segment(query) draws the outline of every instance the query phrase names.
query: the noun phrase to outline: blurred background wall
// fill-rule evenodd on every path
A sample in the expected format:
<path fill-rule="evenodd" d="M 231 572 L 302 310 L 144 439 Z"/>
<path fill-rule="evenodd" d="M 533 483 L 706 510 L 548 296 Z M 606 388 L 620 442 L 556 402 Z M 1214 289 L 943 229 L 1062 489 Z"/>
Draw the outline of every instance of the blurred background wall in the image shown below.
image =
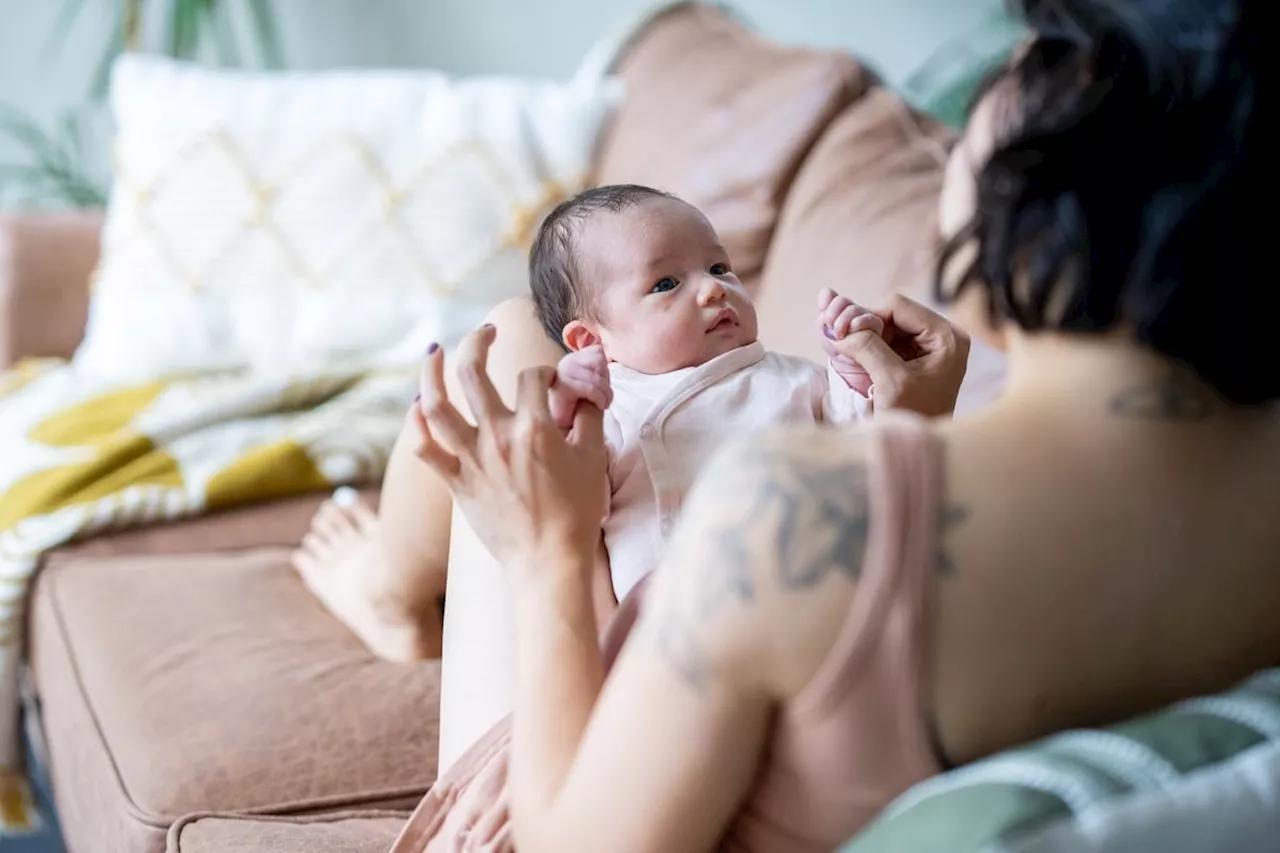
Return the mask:
<path fill-rule="evenodd" d="M 311 69 L 350 66 L 430 67 L 461 73 L 510 73 L 562 77 L 570 73 L 589 46 L 610 27 L 651 5 L 653 0 L 194 0 L 143 0 L 140 27 L 148 49 L 170 51 L 176 46 L 205 60 L 224 64 Z M 119 43 L 124 0 L 0 0 L 0 205 L 9 207 L 92 202 L 93 198 L 50 198 L 48 192 L 15 192 L 24 168 L 48 154 L 32 151 L 40 134 L 52 145 L 71 148 L 78 133 L 80 149 L 65 153 L 104 186 L 111 124 L 100 96 L 103 49 Z M 1004 0 L 733 0 L 730 4 L 762 33 L 781 41 L 841 48 L 860 56 L 910 98 L 954 121 L 961 105 L 953 95 L 1006 50 L 1018 33 L 1004 13 Z M 215 14 L 190 24 L 198 30 L 195 44 L 173 40 L 185 10 L 205 8 Z M 266 10 L 275 51 L 262 49 L 259 12 Z"/>

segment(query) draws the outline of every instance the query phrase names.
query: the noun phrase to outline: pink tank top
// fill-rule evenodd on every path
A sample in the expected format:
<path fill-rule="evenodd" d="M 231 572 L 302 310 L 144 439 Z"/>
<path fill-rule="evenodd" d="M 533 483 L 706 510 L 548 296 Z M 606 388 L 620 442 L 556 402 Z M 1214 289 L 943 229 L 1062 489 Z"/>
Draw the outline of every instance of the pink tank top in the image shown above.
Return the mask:
<path fill-rule="evenodd" d="M 778 714 L 759 781 L 726 835 L 721 850 L 734 853 L 828 853 L 852 837 L 898 794 L 941 770 L 922 709 L 921 690 L 924 619 L 928 586 L 938 554 L 938 508 L 941 497 L 941 445 L 923 420 L 914 417 L 882 414 L 867 429 L 873 438 L 869 469 L 870 528 L 862 572 L 845 625 L 813 681 Z M 405 827 L 390 853 L 512 853 L 514 849 L 507 805 L 507 760 L 510 744 L 510 721 L 501 722 L 469 750 L 428 793 Z M 624 603 L 605 643 L 610 658 L 633 622 L 644 584 Z"/>
<path fill-rule="evenodd" d="M 722 849 L 736 853 L 828 853 L 850 839 L 896 796 L 914 784 L 942 771 L 924 715 L 921 690 L 924 617 L 929 579 L 933 576 L 938 554 L 938 509 L 941 499 L 942 446 L 921 418 L 879 415 L 869 429 L 874 437 L 869 474 L 870 528 L 860 581 L 845 623 L 833 648 L 812 682 L 780 712 L 760 781 L 729 833 Z"/>

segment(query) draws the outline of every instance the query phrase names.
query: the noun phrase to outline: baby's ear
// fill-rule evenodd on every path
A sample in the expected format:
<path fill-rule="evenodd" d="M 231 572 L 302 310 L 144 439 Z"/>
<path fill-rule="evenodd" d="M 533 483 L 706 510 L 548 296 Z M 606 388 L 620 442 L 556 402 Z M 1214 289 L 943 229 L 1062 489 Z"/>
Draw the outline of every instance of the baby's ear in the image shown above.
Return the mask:
<path fill-rule="evenodd" d="M 591 346 L 600 344 L 602 339 L 587 324 L 580 320 L 573 320 L 565 326 L 562 335 L 563 344 L 572 352 L 577 352 Z"/>

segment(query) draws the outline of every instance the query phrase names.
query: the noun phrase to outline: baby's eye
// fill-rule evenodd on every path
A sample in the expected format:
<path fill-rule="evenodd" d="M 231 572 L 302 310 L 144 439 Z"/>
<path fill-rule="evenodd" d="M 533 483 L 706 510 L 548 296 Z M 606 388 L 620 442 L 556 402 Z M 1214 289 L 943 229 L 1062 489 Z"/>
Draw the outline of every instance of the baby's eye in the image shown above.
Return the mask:
<path fill-rule="evenodd" d="M 672 277 L 665 277 L 653 285 L 650 293 L 662 293 L 667 292 L 676 288 L 679 284 Z"/>
<path fill-rule="evenodd" d="M 721 276 L 729 274 L 730 271 L 728 265 L 723 263 L 716 263 L 709 269 L 710 273 L 715 276 Z"/>

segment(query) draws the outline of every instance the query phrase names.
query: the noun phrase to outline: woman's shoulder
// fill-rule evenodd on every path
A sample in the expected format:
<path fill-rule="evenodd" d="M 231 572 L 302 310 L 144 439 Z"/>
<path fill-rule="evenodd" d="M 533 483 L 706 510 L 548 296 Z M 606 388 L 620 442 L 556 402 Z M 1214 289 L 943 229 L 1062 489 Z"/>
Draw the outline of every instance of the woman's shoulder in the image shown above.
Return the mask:
<path fill-rule="evenodd" d="M 895 420 L 893 426 L 845 429 L 805 425 L 786 426 L 728 442 L 709 464 L 692 491 L 666 562 L 655 578 L 652 600 L 655 623 L 665 623 L 664 633 L 670 638 L 672 623 L 681 626 L 681 650 L 686 655 L 696 648 L 702 665 L 732 669 L 732 675 L 784 698 L 801 690 L 822 663 L 847 618 L 853 597 L 864 572 L 876 501 L 874 464 L 880 435 L 924 428 L 912 419 Z"/>

